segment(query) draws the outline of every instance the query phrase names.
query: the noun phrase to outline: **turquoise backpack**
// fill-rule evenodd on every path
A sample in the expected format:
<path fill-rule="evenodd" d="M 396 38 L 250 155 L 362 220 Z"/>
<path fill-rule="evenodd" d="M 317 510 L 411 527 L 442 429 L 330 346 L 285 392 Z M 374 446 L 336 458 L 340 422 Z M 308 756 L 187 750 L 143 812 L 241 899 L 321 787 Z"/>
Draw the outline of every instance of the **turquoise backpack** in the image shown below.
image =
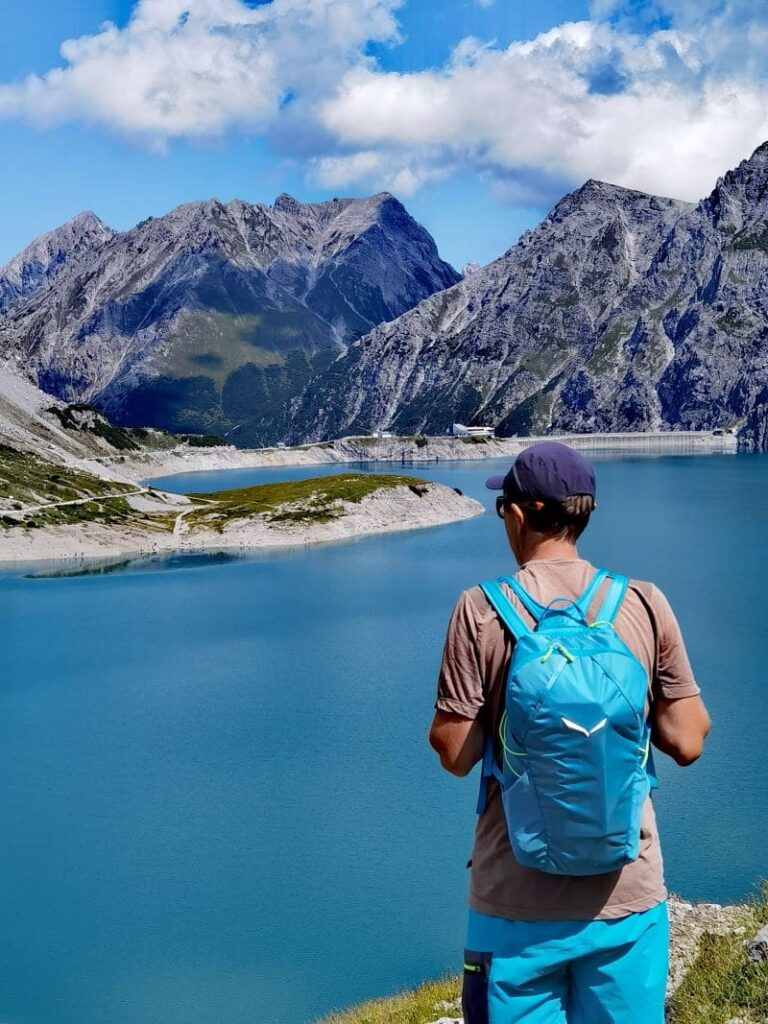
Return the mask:
<path fill-rule="evenodd" d="M 558 597 L 545 607 L 534 600 L 513 576 L 480 585 L 515 642 L 506 685 L 504 712 L 498 729 L 503 766 L 497 765 L 492 734 L 486 739 L 478 812 L 484 811 L 488 781 L 491 776 L 498 780 L 514 857 L 521 865 L 557 875 L 594 875 L 614 871 L 638 858 L 642 807 L 654 783 L 650 748 L 650 729 L 645 715 L 649 680 L 645 669 L 614 630 L 613 623 L 628 587 L 628 578 L 600 569 L 578 601 Z M 535 629 L 529 628 L 501 588 L 505 583 L 535 620 Z M 587 613 L 605 579 L 611 579 L 595 622 L 587 623 Z"/>

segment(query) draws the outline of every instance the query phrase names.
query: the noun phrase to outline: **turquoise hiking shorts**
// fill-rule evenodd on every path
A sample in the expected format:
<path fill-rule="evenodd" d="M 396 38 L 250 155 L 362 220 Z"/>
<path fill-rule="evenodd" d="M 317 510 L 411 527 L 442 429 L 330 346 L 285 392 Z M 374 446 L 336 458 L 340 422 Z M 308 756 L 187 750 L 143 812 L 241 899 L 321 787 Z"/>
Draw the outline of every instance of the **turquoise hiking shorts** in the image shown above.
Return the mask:
<path fill-rule="evenodd" d="M 666 902 L 650 910 L 614 920 L 542 922 L 511 921 L 470 911 L 462 999 L 465 1024 L 664 1024 L 665 992 L 668 972 L 669 928 Z"/>

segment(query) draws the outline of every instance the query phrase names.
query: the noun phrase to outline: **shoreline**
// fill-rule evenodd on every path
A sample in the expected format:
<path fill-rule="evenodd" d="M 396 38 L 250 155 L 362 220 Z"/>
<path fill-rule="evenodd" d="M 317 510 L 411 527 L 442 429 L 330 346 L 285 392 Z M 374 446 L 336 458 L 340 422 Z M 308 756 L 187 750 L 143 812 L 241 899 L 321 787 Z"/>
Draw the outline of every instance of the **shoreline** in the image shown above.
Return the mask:
<path fill-rule="evenodd" d="M 364 536 L 446 524 L 481 514 L 484 506 L 470 498 L 456 495 L 448 485 L 433 483 L 424 485 L 450 496 L 424 514 L 431 502 L 410 503 L 407 514 L 393 504 L 392 492 L 377 499 L 391 504 L 389 515 L 376 513 L 377 494 L 370 495 L 363 503 L 346 505 L 343 514 L 329 522 L 271 524 L 249 515 L 219 531 L 201 526 L 190 532 L 183 521 L 191 499 L 152 485 L 154 479 L 192 473 L 269 468 L 338 466 L 340 470 L 360 463 L 410 466 L 515 457 L 523 447 L 538 440 L 557 440 L 587 451 L 646 455 L 734 453 L 737 449 L 736 435 L 716 435 L 711 432 L 669 432 L 662 434 L 565 435 L 518 438 L 407 437 L 403 438 L 352 437 L 290 448 L 238 449 L 228 447 L 178 449 L 76 461 L 77 469 L 122 484 L 139 485 L 145 494 L 126 497 L 133 509 L 148 514 L 143 523 L 105 525 L 97 522 L 44 525 L 34 529 L 10 526 L 0 533 L 0 568 L 23 563 L 134 558 L 159 554 L 226 551 L 245 552 L 339 542 Z M 178 514 L 172 530 L 151 515 L 164 504 L 165 515 Z M 85 498 L 70 503 L 83 505 Z M 17 513 L 7 509 L 8 518 Z"/>
<path fill-rule="evenodd" d="M 352 437 L 298 446 L 240 449 L 232 447 L 178 449 L 90 460 L 80 463 L 83 469 L 134 482 L 190 473 L 226 470 L 381 463 L 411 465 L 514 457 L 527 445 L 540 441 L 557 441 L 587 452 L 613 454 L 730 454 L 738 452 L 738 440 L 734 434 L 716 435 L 709 431 L 674 432 L 607 434 L 569 434 L 508 438 L 415 437 L 399 438 Z"/>
<path fill-rule="evenodd" d="M 233 552 L 246 553 L 340 543 L 365 537 L 445 525 L 473 518 L 486 512 L 481 504 L 445 485 L 424 481 L 417 491 L 405 486 L 377 490 L 357 502 L 341 502 L 339 516 L 323 522 L 282 524 L 269 522 L 256 516 L 235 520 L 219 532 L 206 528 L 152 532 L 152 525 L 145 529 L 90 523 L 47 526 L 32 530 L 14 526 L 0 533 L 0 571 L 20 565 L 44 562 L 98 561 L 172 554 Z"/>

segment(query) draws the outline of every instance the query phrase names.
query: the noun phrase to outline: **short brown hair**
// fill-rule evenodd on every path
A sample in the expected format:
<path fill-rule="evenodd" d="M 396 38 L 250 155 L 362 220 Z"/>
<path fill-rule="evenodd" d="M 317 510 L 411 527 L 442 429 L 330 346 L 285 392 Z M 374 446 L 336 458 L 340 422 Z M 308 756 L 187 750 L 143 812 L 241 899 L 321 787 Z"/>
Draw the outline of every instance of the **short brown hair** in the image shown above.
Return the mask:
<path fill-rule="evenodd" d="M 594 496 L 587 494 L 569 495 L 559 502 L 551 501 L 541 502 L 525 498 L 505 495 L 505 505 L 518 504 L 523 511 L 527 525 L 535 532 L 549 536 L 559 536 L 574 540 L 578 539 L 588 525 L 590 517 L 596 506 Z"/>

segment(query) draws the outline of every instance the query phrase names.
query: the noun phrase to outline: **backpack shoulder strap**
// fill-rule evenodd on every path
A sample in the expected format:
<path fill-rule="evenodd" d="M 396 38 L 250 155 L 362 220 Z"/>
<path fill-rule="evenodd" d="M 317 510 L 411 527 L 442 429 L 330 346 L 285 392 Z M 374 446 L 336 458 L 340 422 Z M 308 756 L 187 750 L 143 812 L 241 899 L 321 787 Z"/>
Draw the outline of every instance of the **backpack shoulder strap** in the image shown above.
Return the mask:
<path fill-rule="evenodd" d="M 480 583 L 481 588 L 489 602 L 505 626 L 516 640 L 525 635 L 529 634 L 531 631 L 503 591 L 499 581 Z"/>
<path fill-rule="evenodd" d="M 576 603 L 578 609 L 583 620 L 586 621 L 587 615 L 600 587 L 605 579 L 610 575 L 605 569 L 598 569 L 584 592 Z"/>
<path fill-rule="evenodd" d="M 617 574 L 609 573 L 612 581 L 603 600 L 602 604 L 597 616 L 597 621 L 613 623 L 626 593 L 629 583 L 629 579 L 625 576 Z"/>
<path fill-rule="evenodd" d="M 508 576 L 499 578 L 499 583 L 505 583 L 513 592 L 533 618 L 538 623 L 547 611 L 546 607 L 541 604 L 532 597 L 525 589 L 519 581 L 516 576 Z"/>
<path fill-rule="evenodd" d="M 482 590 L 503 624 L 516 640 L 532 632 L 502 590 L 499 580 L 479 584 Z M 486 736 L 485 741 L 477 806 L 477 814 L 482 814 L 486 808 L 488 785 L 493 776 L 501 783 L 503 776 L 495 761 L 493 745 L 493 734 L 491 730 Z"/>

